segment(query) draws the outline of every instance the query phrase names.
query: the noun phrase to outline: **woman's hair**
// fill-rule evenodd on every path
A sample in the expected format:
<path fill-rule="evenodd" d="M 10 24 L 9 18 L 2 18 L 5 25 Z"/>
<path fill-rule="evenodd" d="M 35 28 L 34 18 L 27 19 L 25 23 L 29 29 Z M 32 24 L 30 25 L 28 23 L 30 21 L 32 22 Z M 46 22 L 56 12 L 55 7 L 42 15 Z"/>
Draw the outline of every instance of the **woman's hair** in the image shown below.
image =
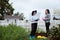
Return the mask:
<path fill-rule="evenodd" d="M 45 10 L 49 13 L 47 14 L 50 14 L 50 10 L 48 9 Z"/>
<path fill-rule="evenodd" d="M 37 10 L 33 11 L 32 12 L 32 17 L 34 14 L 34 12 L 37 13 Z"/>

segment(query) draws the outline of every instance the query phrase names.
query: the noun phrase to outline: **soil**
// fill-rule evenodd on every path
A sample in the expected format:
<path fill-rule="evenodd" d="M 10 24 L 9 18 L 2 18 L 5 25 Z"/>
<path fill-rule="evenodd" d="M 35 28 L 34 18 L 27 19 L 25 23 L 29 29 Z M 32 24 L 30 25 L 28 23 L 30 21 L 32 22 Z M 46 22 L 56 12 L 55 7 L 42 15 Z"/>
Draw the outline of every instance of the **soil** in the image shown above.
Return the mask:
<path fill-rule="evenodd" d="M 41 35 L 39 36 L 45 36 L 45 38 L 47 34 L 45 33 L 36 33 L 35 36 Z"/>

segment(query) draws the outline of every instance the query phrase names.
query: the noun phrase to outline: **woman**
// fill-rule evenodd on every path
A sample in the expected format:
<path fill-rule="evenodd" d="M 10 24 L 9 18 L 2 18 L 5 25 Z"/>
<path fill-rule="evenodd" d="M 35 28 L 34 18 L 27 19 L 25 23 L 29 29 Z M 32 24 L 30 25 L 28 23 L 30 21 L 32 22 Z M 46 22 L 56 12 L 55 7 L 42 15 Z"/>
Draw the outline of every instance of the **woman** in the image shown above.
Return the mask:
<path fill-rule="evenodd" d="M 49 32 L 50 20 L 50 13 L 49 9 L 46 9 L 45 12 L 46 15 L 44 19 L 43 19 L 45 22 L 46 29 L 47 37 Z"/>
<path fill-rule="evenodd" d="M 30 38 L 34 38 L 35 36 L 36 31 L 39 18 L 36 14 L 37 14 L 37 10 L 33 11 L 32 10 L 32 15 L 30 19 L 31 23 L 31 29 Z"/>

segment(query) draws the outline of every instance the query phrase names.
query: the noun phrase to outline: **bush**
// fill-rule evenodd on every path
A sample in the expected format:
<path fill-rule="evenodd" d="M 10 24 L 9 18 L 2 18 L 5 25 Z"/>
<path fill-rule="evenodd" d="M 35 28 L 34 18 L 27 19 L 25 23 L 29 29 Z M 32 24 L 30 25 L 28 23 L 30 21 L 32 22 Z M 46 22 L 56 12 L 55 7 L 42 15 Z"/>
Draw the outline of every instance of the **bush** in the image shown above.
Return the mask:
<path fill-rule="evenodd" d="M 50 35 L 51 40 L 60 40 L 60 24 L 59 27 L 55 27 L 51 28 L 50 32 L 49 36 Z"/>
<path fill-rule="evenodd" d="M 9 24 L 8 26 L 0 26 L 0 40 L 29 40 L 29 34 L 28 33 L 30 32 L 26 32 L 25 29 L 20 26 L 13 25 Z M 32 40 L 48 40 L 46 39 L 40 39 L 35 38 L 35 39 Z"/>
<path fill-rule="evenodd" d="M 13 25 L 10 25 L 6 26 L 0 26 L 0 40 L 25 40 L 23 39 L 29 40 L 25 38 L 27 38 L 27 33 L 24 28 L 23 28 L 19 26 Z"/>

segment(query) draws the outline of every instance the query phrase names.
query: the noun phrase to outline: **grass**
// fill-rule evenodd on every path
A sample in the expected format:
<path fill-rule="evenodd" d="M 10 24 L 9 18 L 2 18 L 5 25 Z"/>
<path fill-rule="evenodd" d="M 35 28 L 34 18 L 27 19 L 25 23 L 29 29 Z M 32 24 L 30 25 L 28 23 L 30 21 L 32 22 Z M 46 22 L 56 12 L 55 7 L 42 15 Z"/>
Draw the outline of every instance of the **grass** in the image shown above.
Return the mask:
<path fill-rule="evenodd" d="M 0 40 L 29 40 L 29 34 L 28 31 L 27 33 L 25 29 L 20 26 L 13 25 L 9 24 L 8 26 L 0 26 Z M 32 40 L 48 40 L 46 39 L 39 39 L 35 38 Z"/>

